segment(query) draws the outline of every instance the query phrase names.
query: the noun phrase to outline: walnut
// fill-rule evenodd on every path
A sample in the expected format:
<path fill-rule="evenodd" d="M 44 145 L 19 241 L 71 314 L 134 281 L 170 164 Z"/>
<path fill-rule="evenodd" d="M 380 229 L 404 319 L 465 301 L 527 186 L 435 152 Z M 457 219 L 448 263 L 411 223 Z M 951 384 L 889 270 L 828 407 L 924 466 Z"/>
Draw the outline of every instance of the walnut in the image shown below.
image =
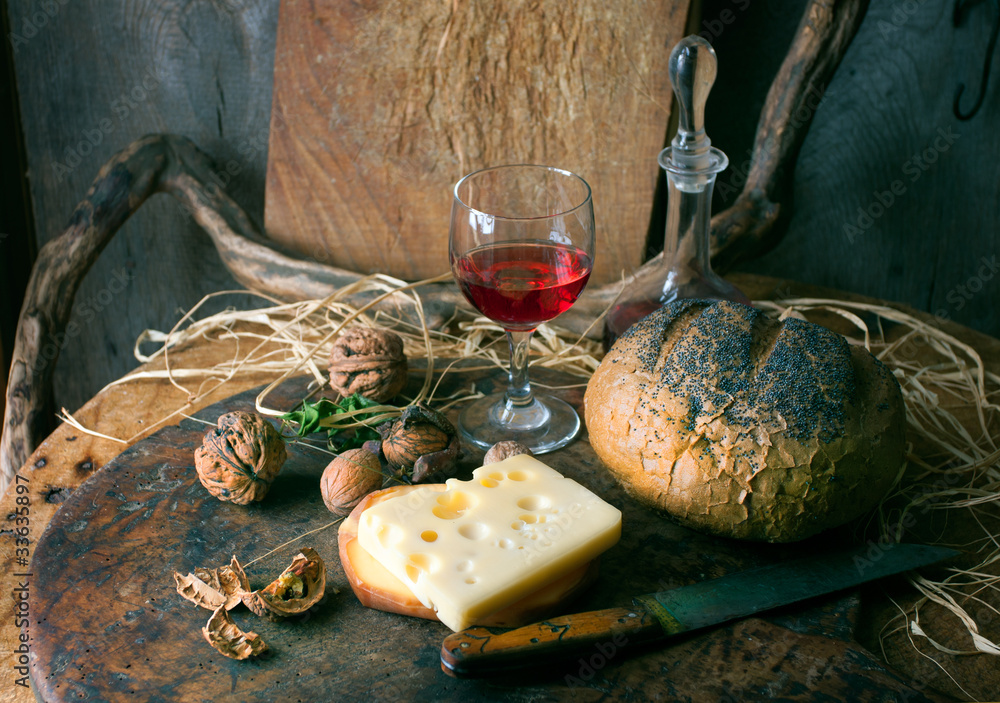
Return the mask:
<path fill-rule="evenodd" d="M 257 615 L 275 621 L 302 614 L 321 600 L 325 594 L 326 576 L 324 562 L 312 548 L 303 548 L 281 575 L 265 588 L 242 595 L 244 604 Z"/>
<path fill-rule="evenodd" d="M 383 439 L 381 448 L 386 460 L 414 483 L 420 482 L 431 475 L 454 470 L 458 454 L 459 443 L 454 427 L 442 414 L 422 404 L 405 407 L 399 420 L 378 427 Z"/>
<path fill-rule="evenodd" d="M 334 344 L 329 361 L 330 382 L 333 389 L 345 397 L 357 393 L 377 402 L 386 402 L 403 390 L 407 380 L 407 360 L 403 350 L 403 341 L 399 336 L 388 330 L 365 328 L 354 328 L 341 335 Z"/>
<path fill-rule="evenodd" d="M 340 516 L 346 516 L 366 495 L 382 487 L 383 479 L 379 457 L 367 448 L 346 450 L 333 460 L 326 468 L 321 479 L 321 491 L 325 505 L 333 513 Z"/>
<path fill-rule="evenodd" d="M 222 500 L 244 505 L 264 498 L 287 457 L 284 442 L 277 430 L 265 419 L 256 414 L 237 411 L 224 414 L 218 418 L 217 427 L 206 433 L 203 444 L 195 451 L 195 464 L 200 481 L 211 494 Z"/>
<path fill-rule="evenodd" d="M 525 454 L 529 456 L 533 455 L 532 451 L 522 443 L 515 441 L 508 440 L 495 443 L 488 451 L 483 460 L 483 466 L 499 462 L 516 455 Z"/>

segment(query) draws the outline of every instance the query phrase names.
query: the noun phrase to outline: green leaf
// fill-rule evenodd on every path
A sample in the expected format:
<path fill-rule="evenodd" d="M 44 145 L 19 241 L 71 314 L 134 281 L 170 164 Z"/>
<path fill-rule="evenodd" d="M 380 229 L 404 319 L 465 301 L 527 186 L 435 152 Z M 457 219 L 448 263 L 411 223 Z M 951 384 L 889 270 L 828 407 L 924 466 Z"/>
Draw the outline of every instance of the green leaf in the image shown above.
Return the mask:
<path fill-rule="evenodd" d="M 298 424 L 297 436 L 304 437 L 319 430 L 321 420 L 339 413 L 343 412 L 337 404 L 327 399 L 322 399 L 315 403 L 304 402 L 302 410 L 287 413 L 279 419 Z"/>
<path fill-rule="evenodd" d="M 336 403 L 328 399 L 322 399 L 314 403 L 303 402 L 302 409 L 286 413 L 280 419 L 298 425 L 296 433 L 300 438 L 323 429 L 322 421 L 333 416 L 362 410 L 381 405 L 357 393 Z M 344 429 L 328 429 L 328 440 L 330 445 L 339 451 L 361 447 L 366 441 L 380 438 L 373 426 Z M 375 413 L 360 413 L 353 418 L 358 422 L 364 422 L 377 414 Z M 377 424 L 392 420 L 387 418 Z"/>
<path fill-rule="evenodd" d="M 380 404 L 357 393 L 356 393 L 343 400 L 343 402 L 346 406 L 344 411 L 350 411 L 359 410 L 372 407 L 376 407 Z"/>

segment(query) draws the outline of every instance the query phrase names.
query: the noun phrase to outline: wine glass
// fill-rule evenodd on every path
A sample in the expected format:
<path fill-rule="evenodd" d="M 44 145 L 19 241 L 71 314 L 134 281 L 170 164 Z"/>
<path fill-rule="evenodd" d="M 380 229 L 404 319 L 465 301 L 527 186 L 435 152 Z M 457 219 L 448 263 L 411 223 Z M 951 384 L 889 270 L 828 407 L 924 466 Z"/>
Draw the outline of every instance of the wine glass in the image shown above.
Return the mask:
<path fill-rule="evenodd" d="M 585 286 L 592 270 L 595 241 L 591 188 L 582 178 L 565 170 L 535 165 L 511 165 L 489 168 L 467 175 L 455 185 L 451 216 L 449 253 L 453 274 L 464 295 L 475 308 L 505 329 L 510 350 L 509 384 L 506 392 L 473 401 L 459 416 L 459 431 L 466 441 L 485 449 L 502 440 L 517 440 L 537 454 L 553 451 L 569 443 L 579 431 L 582 422 L 573 407 L 558 398 L 533 394 L 528 378 L 529 343 L 534 329 L 570 308 Z"/>

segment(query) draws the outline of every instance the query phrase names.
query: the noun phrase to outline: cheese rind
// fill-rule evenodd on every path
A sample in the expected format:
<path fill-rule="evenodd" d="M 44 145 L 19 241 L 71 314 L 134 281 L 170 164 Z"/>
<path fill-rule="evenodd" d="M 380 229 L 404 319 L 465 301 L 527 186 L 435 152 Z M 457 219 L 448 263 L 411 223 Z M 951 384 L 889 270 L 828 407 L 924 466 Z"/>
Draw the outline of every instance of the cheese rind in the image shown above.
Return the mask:
<path fill-rule="evenodd" d="M 530 456 L 520 455 L 475 470 L 471 481 L 448 480 L 445 493 L 422 489 L 380 503 L 363 512 L 357 533 L 361 546 L 398 579 L 405 583 L 425 606 L 434 610 L 441 621 L 456 632 L 581 566 L 615 544 L 620 536 L 621 512 L 587 489 Z"/>

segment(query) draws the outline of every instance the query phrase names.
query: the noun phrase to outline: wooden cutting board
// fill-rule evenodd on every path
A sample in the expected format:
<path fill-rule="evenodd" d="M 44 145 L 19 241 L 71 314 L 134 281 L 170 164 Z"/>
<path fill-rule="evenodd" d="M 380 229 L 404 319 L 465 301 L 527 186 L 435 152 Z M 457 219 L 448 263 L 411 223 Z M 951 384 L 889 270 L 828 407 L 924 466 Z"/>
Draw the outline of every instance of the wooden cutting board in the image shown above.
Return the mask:
<path fill-rule="evenodd" d="M 258 632 L 272 649 L 264 658 L 241 662 L 227 659 L 210 648 L 199 632 L 210 614 L 181 599 L 175 591 L 171 572 L 225 564 L 234 553 L 245 563 L 332 520 L 319 495 L 318 481 L 328 457 L 301 445 L 290 445 L 288 461 L 264 503 L 244 508 L 215 500 L 198 483 L 192 456 L 208 426 L 187 419 L 138 443 L 92 476 L 63 505 L 36 546 L 31 568 L 31 679 L 42 700 L 253 701 L 679 700 L 705 701 L 778 699 L 802 701 L 870 699 L 940 700 L 930 690 L 914 687 L 850 639 L 860 602 L 856 594 L 786 609 L 776 617 L 750 619 L 628 656 L 619 651 L 598 652 L 569 666 L 553 667 L 545 677 L 492 682 L 452 680 L 439 670 L 439 648 L 449 631 L 441 624 L 366 609 L 353 597 L 338 560 L 335 526 L 315 533 L 248 567 L 252 587 L 260 587 L 274 578 L 302 546 L 313 546 L 327 562 L 327 597 L 308 615 L 278 624 L 264 621 L 240 606 L 233 614 L 238 626 Z M 818 540 L 794 546 L 755 545 L 707 537 L 678 526 L 640 507 L 617 488 L 583 437 L 545 461 L 595 491 L 623 511 L 623 540 L 603 557 L 598 582 L 570 608 L 580 610 L 629 605 L 631 595 L 674 587 L 830 547 Z M 198 416 L 212 423 L 224 411 L 253 408 L 254 391 L 205 409 Z M 272 399 L 278 406 L 291 408 L 305 393 L 302 379 L 283 385 Z M 537 380 L 558 385 L 572 379 L 539 370 Z M 562 394 L 579 408 L 582 390 Z M 489 390 L 495 380 L 476 376 L 480 389 Z M 469 376 L 452 375 L 453 385 L 469 385 Z M 477 462 L 466 458 L 462 469 L 470 472 Z"/>
<path fill-rule="evenodd" d="M 386 273 L 412 281 L 448 271 L 448 225 L 453 183 L 472 170 L 508 163 L 540 163 L 569 169 L 584 177 L 593 187 L 598 243 L 593 282 L 605 284 L 642 263 L 658 174 L 656 155 L 665 144 L 672 96 L 667 68 L 670 49 L 682 37 L 691 0 L 566 0 L 440 2 L 305 0 L 283 0 L 280 7 L 266 186 L 265 223 L 269 236 L 303 255 L 350 270 Z"/>

